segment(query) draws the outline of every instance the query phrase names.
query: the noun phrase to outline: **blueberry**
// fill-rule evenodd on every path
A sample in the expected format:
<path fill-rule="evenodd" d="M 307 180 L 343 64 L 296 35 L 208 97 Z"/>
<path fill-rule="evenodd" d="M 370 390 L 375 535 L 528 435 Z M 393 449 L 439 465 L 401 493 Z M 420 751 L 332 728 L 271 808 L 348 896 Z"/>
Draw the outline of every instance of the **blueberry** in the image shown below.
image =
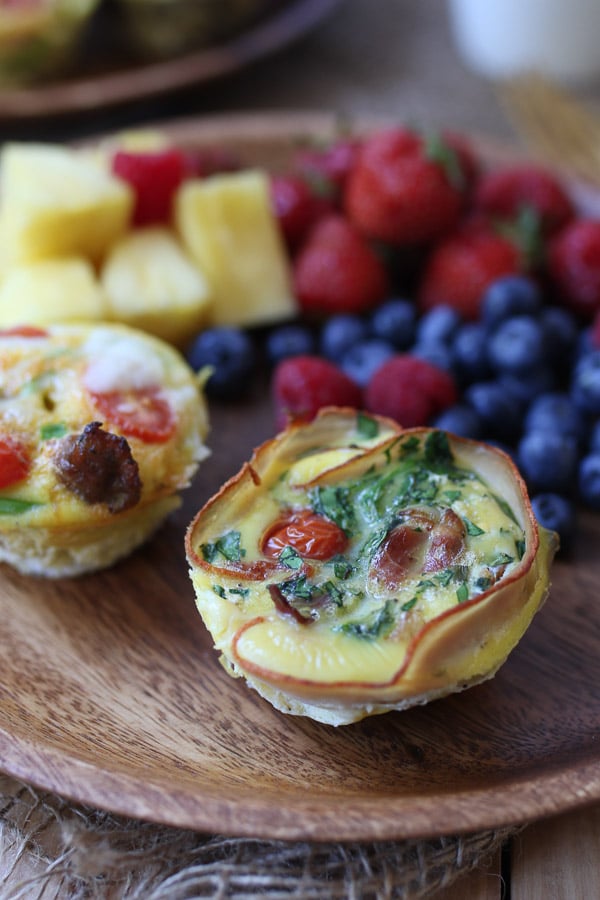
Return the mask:
<path fill-rule="evenodd" d="M 371 329 L 373 336 L 391 342 L 397 350 L 407 350 L 414 341 L 416 328 L 416 312 L 414 304 L 410 300 L 392 299 L 385 302 L 374 311 L 371 318 Z"/>
<path fill-rule="evenodd" d="M 527 315 L 520 315 L 505 319 L 496 328 L 489 338 L 488 347 L 489 358 L 492 368 L 499 373 L 512 373 L 521 374 L 541 364 L 544 360 L 546 350 L 543 327 L 535 317 Z"/>
<path fill-rule="evenodd" d="M 454 361 L 451 349 L 448 345 L 440 342 L 428 343 L 416 343 L 410 350 L 410 354 L 426 361 L 447 372 L 454 374 Z"/>
<path fill-rule="evenodd" d="M 251 384 L 256 366 L 254 346 L 248 334 L 240 329 L 232 327 L 215 327 L 201 332 L 194 341 L 188 351 L 187 359 L 193 369 L 198 370 L 204 367 L 211 367 L 213 371 L 205 386 L 207 395 L 224 399 L 245 393 Z"/>
<path fill-rule="evenodd" d="M 568 367 L 573 358 L 579 340 L 580 330 L 575 317 L 567 310 L 561 307 L 550 306 L 542 309 L 539 315 L 539 320 L 543 328 L 548 359 L 564 368 Z"/>
<path fill-rule="evenodd" d="M 450 343 L 462 321 L 460 314 L 453 308 L 446 305 L 441 305 L 434 308 L 423 316 L 417 324 L 416 343 L 422 345 L 430 343 Z"/>
<path fill-rule="evenodd" d="M 323 327 L 320 336 L 320 353 L 332 361 L 339 362 L 344 355 L 350 348 L 368 337 L 369 327 L 366 321 L 358 315 L 348 314 L 341 314 L 330 317 Z"/>
<path fill-rule="evenodd" d="M 594 415 L 600 415 L 600 350 L 593 350 L 579 360 L 572 373 L 571 394 L 577 406 L 585 412 Z"/>
<path fill-rule="evenodd" d="M 579 494 L 583 502 L 595 511 L 600 511 L 600 453 L 594 452 L 586 456 L 580 461 L 578 477 Z"/>
<path fill-rule="evenodd" d="M 564 496 L 554 493 L 545 492 L 533 496 L 531 502 L 536 519 L 541 526 L 555 532 L 559 535 L 561 549 L 567 549 L 575 533 L 575 511 L 573 503 Z"/>
<path fill-rule="evenodd" d="M 540 395 L 553 391 L 557 388 L 557 380 L 556 373 L 546 365 L 542 365 L 528 371 L 526 376 L 511 374 L 501 375 L 498 380 L 499 384 L 513 397 L 515 401 L 525 408 Z"/>
<path fill-rule="evenodd" d="M 592 424 L 590 431 L 588 442 L 588 451 L 591 453 L 600 452 L 600 418 Z"/>
<path fill-rule="evenodd" d="M 452 346 L 454 369 L 459 379 L 464 383 L 468 383 L 485 380 L 491 374 L 487 350 L 487 338 L 485 330 L 482 324 L 478 322 L 469 322 L 462 325 L 456 333 Z"/>
<path fill-rule="evenodd" d="M 481 317 L 487 328 L 494 327 L 508 318 L 517 315 L 536 315 L 542 306 L 542 298 L 540 290 L 536 283 L 525 276 L 509 275 L 496 280 L 484 292 L 481 303 Z"/>
<path fill-rule="evenodd" d="M 523 436 L 517 445 L 517 459 L 519 467 L 529 487 L 532 492 L 542 492 L 569 493 L 576 479 L 579 455 L 576 440 L 570 436 L 548 431 L 530 431 Z"/>
<path fill-rule="evenodd" d="M 353 345 L 342 358 L 340 365 L 344 372 L 357 384 L 362 387 L 366 386 L 377 369 L 391 357 L 395 354 L 395 349 L 391 344 L 385 341 L 376 339 L 371 339 Z"/>
<path fill-rule="evenodd" d="M 442 412 L 433 423 L 434 427 L 447 431 L 460 436 L 475 439 L 479 439 L 483 433 L 483 427 L 481 419 L 474 409 L 464 404 L 457 404 Z"/>
<path fill-rule="evenodd" d="M 539 395 L 531 404 L 524 419 L 524 431 L 553 431 L 573 437 L 577 440 L 579 446 L 583 446 L 587 435 L 587 422 L 567 392 L 551 392 Z"/>
<path fill-rule="evenodd" d="M 522 413 L 522 408 L 508 392 L 497 381 L 486 381 L 473 383 L 464 392 L 463 399 L 479 416 L 483 424 L 485 438 L 496 439 L 510 443 L 518 436 L 521 427 Z"/>
<path fill-rule="evenodd" d="M 312 355 L 315 350 L 315 342 L 312 332 L 304 326 L 291 324 L 279 327 L 274 329 L 266 336 L 265 349 L 268 361 L 273 366 L 283 360 L 292 356 L 303 355 Z"/>

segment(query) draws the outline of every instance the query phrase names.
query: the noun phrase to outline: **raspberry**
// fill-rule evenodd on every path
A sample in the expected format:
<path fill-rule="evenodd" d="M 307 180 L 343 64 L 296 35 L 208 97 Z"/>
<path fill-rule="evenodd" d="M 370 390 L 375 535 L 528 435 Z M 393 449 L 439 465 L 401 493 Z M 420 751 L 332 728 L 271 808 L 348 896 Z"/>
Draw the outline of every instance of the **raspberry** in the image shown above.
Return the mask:
<path fill-rule="evenodd" d="M 584 219 L 577 219 L 565 227 L 551 242 L 548 252 L 548 270 L 557 287 L 560 298 L 565 305 L 583 318 L 592 319 L 596 313 L 600 311 L 600 220 Z"/>
<path fill-rule="evenodd" d="M 406 129 L 377 132 L 365 141 L 347 183 L 345 194 L 345 207 L 349 218 L 366 236 L 400 246 L 412 245 L 431 241 L 456 225 L 464 205 L 467 174 L 463 167 L 463 156 L 442 138 L 426 138 Z"/>
<path fill-rule="evenodd" d="M 133 217 L 134 224 L 139 226 L 169 222 L 171 214 L 172 200 L 175 192 L 188 173 L 188 165 L 184 152 L 174 148 L 152 152 L 140 152 L 116 151 L 112 161 L 112 169 L 115 174 L 130 184 L 135 194 L 135 203 Z"/>
<path fill-rule="evenodd" d="M 434 417 L 457 402 L 458 395 L 455 383 L 451 375 L 427 361 L 409 354 L 400 354 L 393 357 L 382 365 L 372 377 L 365 391 L 365 408 L 371 412 L 392 418 L 405 427 L 412 427 L 425 425 Z"/>
<path fill-rule="evenodd" d="M 283 428 L 289 420 L 310 421 L 322 407 L 331 406 L 360 407 L 362 398 L 360 388 L 336 365 L 319 357 L 310 355 L 303 355 L 283 360 L 274 371 L 272 385 L 272 393 L 275 409 L 277 428 Z"/>
<path fill-rule="evenodd" d="M 326 214 L 331 212 L 333 208 L 330 202 L 314 193 L 306 181 L 299 177 L 278 175 L 271 178 L 271 195 L 273 210 L 282 232 L 288 248 L 293 251 L 298 248 L 315 222 Z"/>
<path fill-rule="evenodd" d="M 296 258 L 294 268 L 295 293 L 301 308 L 305 313 L 316 315 L 329 315 L 339 313 L 363 313 L 380 303 L 387 292 L 387 277 L 383 264 L 362 236 L 340 215 L 335 214 L 323 218 L 314 226 Z"/>

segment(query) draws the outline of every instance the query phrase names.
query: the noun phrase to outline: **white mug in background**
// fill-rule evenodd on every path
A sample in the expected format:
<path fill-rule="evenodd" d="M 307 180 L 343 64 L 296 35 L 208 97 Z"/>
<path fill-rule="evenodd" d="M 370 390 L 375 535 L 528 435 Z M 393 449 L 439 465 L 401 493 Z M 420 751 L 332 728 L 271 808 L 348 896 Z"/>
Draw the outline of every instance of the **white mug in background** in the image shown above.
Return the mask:
<path fill-rule="evenodd" d="M 587 82 L 600 77 L 600 0 L 448 0 L 451 25 L 457 49 L 465 63 L 476 72 L 490 78 L 508 77 L 527 71 L 533 71 L 567 82 Z"/>

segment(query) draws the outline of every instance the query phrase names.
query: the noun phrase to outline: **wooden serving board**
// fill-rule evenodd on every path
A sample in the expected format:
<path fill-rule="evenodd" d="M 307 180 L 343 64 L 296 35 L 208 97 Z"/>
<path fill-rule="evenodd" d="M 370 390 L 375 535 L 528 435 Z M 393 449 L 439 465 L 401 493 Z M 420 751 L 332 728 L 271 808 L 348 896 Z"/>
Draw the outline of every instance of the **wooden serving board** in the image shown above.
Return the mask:
<path fill-rule="evenodd" d="M 222 670 L 196 609 L 182 544 L 185 530 L 195 512 L 274 429 L 269 396 L 258 386 L 246 402 L 212 407 L 211 458 L 203 464 L 180 509 L 148 545 L 108 571 L 72 580 L 49 581 L 20 576 L 8 567 L 0 567 L 0 768 L 13 776 L 86 804 L 153 821 L 225 834 L 287 839 L 368 840 L 429 836 L 470 831 L 523 822 L 600 800 L 600 556 L 600 517 L 582 513 L 577 544 L 571 556 L 554 564 L 552 594 L 517 648 L 493 680 L 458 695 L 413 710 L 379 716 L 339 729 L 284 715 Z M 177 126 L 180 139 L 212 142 L 218 136 L 264 164 L 280 163 L 300 134 L 331 131 L 331 117 L 284 117 Z"/>

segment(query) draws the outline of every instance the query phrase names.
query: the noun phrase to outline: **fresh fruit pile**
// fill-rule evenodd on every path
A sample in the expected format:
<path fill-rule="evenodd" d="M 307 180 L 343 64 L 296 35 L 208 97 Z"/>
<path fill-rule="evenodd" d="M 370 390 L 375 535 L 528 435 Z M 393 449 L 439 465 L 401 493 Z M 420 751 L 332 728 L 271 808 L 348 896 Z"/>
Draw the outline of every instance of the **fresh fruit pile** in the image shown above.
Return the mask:
<path fill-rule="evenodd" d="M 391 417 L 405 426 L 435 425 L 460 435 L 495 442 L 514 457 L 528 485 L 541 523 L 560 532 L 564 549 L 574 532 L 577 503 L 600 510 L 600 221 L 581 217 L 559 177 L 535 165 L 513 165 L 487 170 L 466 138 L 452 134 L 426 136 L 405 128 L 392 128 L 300 152 L 291 162 L 288 173 L 271 177 L 272 203 L 289 255 L 298 314 L 294 321 L 256 332 L 233 327 L 206 330 L 190 345 L 189 360 L 196 366 L 215 366 L 214 396 L 240 396 L 263 360 L 267 360 L 277 426 L 291 417 L 309 420 L 322 405 L 354 406 Z"/>
<path fill-rule="evenodd" d="M 0 156 L 0 328 L 69 320 L 117 320 L 153 333 L 183 348 L 194 368 L 212 371 L 206 393 L 219 401 L 242 396 L 266 362 L 278 427 L 290 417 L 310 419 L 322 405 L 352 406 L 391 417 L 405 426 L 436 424 L 460 435 L 496 442 L 514 456 L 530 488 L 541 522 L 558 530 L 567 546 L 577 501 L 600 510 L 600 220 L 582 216 L 558 176 L 531 164 L 487 168 L 467 139 L 454 133 L 427 135 L 412 129 L 396 127 L 298 149 L 286 170 L 275 173 L 248 167 L 225 147 L 183 148 L 162 132 L 121 134 L 90 149 L 8 142 Z"/>

